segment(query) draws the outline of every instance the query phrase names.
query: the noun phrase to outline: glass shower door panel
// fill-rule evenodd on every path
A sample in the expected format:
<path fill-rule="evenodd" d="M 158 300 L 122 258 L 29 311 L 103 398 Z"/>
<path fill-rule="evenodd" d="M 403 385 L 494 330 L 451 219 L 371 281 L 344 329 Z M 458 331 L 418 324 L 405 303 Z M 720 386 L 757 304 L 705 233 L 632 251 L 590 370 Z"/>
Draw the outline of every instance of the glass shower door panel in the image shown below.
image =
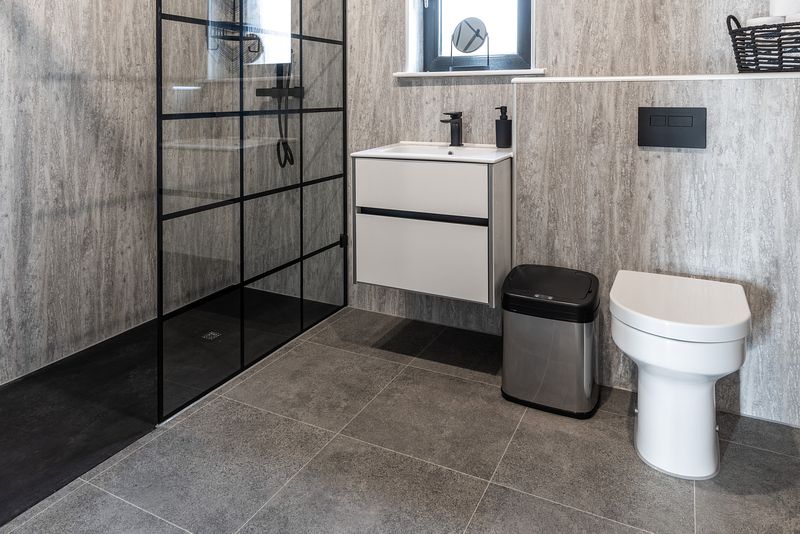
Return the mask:
<path fill-rule="evenodd" d="M 304 300 L 303 327 L 309 328 L 333 313 L 344 305 L 344 249 L 336 247 L 318 254 L 304 261 L 303 266 Z"/>
<path fill-rule="evenodd" d="M 204 25 L 164 19 L 162 23 L 162 104 L 164 114 L 224 112 L 234 112 L 239 110 L 239 64 L 240 46 L 237 32 L 226 26 Z"/>
<path fill-rule="evenodd" d="M 302 331 L 301 316 L 301 289 L 300 264 L 298 263 L 260 280 L 245 288 L 245 332 L 244 336 L 245 346 L 245 365 L 251 364 L 298 335 Z"/>
<path fill-rule="evenodd" d="M 305 97 L 303 103 L 304 109 L 335 108 L 343 108 L 343 72 L 344 50 L 342 45 L 308 40 L 303 40 L 303 84 L 305 91 Z"/>
<path fill-rule="evenodd" d="M 245 167 L 244 182 L 246 195 L 266 192 L 298 184 L 300 180 L 301 159 L 300 138 L 300 114 L 296 113 L 282 117 L 271 115 L 249 117 L 245 119 L 245 152 L 244 163 Z"/>
<path fill-rule="evenodd" d="M 162 156 L 163 187 L 162 194 L 164 214 L 171 214 L 236 198 L 239 194 L 239 118 L 199 118 L 198 119 L 165 121 L 163 125 Z"/>
<path fill-rule="evenodd" d="M 343 151 L 343 124 L 344 116 L 343 112 L 315 112 L 303 114 L 303 144 L 304 182 L 309 182 L 320 179 L 343 174 L 344 170 Z"/>

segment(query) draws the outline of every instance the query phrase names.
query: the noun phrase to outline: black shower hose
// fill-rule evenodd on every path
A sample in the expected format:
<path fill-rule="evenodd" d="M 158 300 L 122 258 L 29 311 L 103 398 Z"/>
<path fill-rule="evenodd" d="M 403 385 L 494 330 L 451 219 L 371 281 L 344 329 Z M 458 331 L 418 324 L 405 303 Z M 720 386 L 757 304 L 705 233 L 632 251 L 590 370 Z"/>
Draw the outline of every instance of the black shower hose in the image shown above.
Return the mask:
<path fill-rule="evenodd" d="M 291 62 L 287 66 L 284 74 L 283 69 L 279 69 L 277 85 L 279 89 L 287 91 L 285 97 L 282 95 L 278 97 L 278 111 L 279 139 L 276 146 L 278 161 L 281 168 L 285 168 L 288 165 L 293 166 L 295 162 L 293 152 L 288 140 L 289 124 L 288 126 L 289 116 L 288 110 L 289 106 L 289 99 L 288 90 L 290 86 L 291 74 Z M 285 113 L 283 109 L 284 99 L 286 99 L 285 106 Z"/>

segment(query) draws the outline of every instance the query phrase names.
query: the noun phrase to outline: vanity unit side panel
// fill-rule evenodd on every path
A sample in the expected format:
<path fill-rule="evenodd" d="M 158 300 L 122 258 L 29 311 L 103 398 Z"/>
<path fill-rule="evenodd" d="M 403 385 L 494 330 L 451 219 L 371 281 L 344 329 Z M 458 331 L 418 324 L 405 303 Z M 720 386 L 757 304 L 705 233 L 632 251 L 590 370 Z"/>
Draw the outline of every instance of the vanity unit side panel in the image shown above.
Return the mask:
<path fill-rule="evenodd" d="M 491 213 L 490 226 L 491 244 L 490 257 L 492 261 L 491 276 L 492 291 L 491 296 L 491 304 L 493 308 L 501 305 L 503 283 L 513 267 L 512 251 L 513 247 L 513 219 L 512 212 L 513 180 L 513 160 L 509 159 L 492 166 L 490 187 L 491 191 Z"/>

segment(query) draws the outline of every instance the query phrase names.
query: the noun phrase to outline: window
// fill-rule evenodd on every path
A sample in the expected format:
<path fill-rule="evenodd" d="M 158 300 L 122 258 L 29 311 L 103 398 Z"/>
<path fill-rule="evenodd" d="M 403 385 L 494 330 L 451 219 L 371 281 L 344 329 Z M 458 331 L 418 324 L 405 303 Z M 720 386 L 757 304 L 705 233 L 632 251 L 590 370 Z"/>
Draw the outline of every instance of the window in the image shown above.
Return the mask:
<path fill-rule="evenodd" d="M 531 55 L 531 0 L 427 0 L 424 10 L 424 71 L 474 70 L 487 69 L 487 50 L 490 55 L 488 69 L 495 70 L 528 69 L 532 68 Z M 485 23 L 488 38 L 482 47 L 471 53 L 461 53 L 451 45 L 453 33 L 461 21 L 471 17 L 476 17 Z"/>

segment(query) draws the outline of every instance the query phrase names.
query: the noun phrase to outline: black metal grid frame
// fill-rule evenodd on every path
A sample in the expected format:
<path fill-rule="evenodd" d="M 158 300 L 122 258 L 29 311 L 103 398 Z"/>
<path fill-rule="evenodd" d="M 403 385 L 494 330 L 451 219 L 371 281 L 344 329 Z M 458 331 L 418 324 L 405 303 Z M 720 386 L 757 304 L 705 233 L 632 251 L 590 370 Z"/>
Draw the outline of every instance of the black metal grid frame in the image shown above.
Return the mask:
<path fill-rule="evenodd" d="M 452 57 L 440 49 L 441 31 L 441 0 L 429 0 L 428 7 L 424 8 L 423 17 L 423 67 L 426 72 L 448 71 L 451 66 L 467 71 L 471 67 L 486 67 L 486 55 Z M 490 55 L 490 70 L 501 70 L 530 69 L 532 65 L 532 0 L 518 0 L 518 35 L 517 54 L 495 55 Z"/>
<path fill-rule="evenodd" d="M 292 38 L 300 41 L 299 65 L 301 87 L 303 83 L 303 62 L 304 40 L 342 46 L 342 107 L 322 108 L 304 108 L 302 99 L 298 108 L 281 112 L 299 115 L 300 181 L 296 184 L 245 195 L 244 175 L 245 163 L 245 122 L 246 117 L 278 115 L 280 110 L 244 110 L 244 55 L 239 53 L 239 110 L 230 112 L 186 113 L 165 114 L 163 108 L 163 21 L 218 27 L 238 32 L 240 52 L 243 48 L 245 32 L 257 32 L 259 28 L 243 23 L 244 9 L 240 9 L 238 22 L 222 22 L 163 13 L 161 0 L 156 0 L 156 95 L 157 183 L 157 310 L 158 332 L 158 384 L 157 421 L 163 422 L 195 402 L 200 398 L 254 365 L 328 317 L 323 317 L 312 324 L 305 325 L 304 263 L 312 258 L 335 248 L 343 248 L 342 261 L 342 304 L 332 314 L 348 305 L 348 263 L 347 170 L 348 166 L 347 147 L 347 49 L 346 45 L 347 25 L 346 0 L 342 0 L 342 41 L 303 35 L 303 0 L 299 0 L 299 34 L 292 34 Z M 240 352 L 239 369 L 180 407 L 164 413 L 164 322 L 197 308 L 215 299 L 239 290 Z M 239 118 L 239 195 L 234 198 L 164 214 L 163 137 L 163 121 L 224 117 Z M 239 282 L 212 293 L 167 313 L 164 306 L 164 222 L 218 208 L 239 204 Z M 244 206 L 247 201 L 298 189 L 300 196 L 300 256 L 284 264 L 245 280 Z M 245 360 L 245 312 L 244 289 L 258 281 L 297 265 L 300 270 L 300 331 L 293 337 L 247 364 Z M 304 175 L 303 116 L 308 114 L 340 112 L 342 116 L 342 174 L 306 181 Z M 304 188 L 333 180 L 342 180 L 342 226 L 340 239 L 317 250 L 306 252 L 304 238 Z"/>

